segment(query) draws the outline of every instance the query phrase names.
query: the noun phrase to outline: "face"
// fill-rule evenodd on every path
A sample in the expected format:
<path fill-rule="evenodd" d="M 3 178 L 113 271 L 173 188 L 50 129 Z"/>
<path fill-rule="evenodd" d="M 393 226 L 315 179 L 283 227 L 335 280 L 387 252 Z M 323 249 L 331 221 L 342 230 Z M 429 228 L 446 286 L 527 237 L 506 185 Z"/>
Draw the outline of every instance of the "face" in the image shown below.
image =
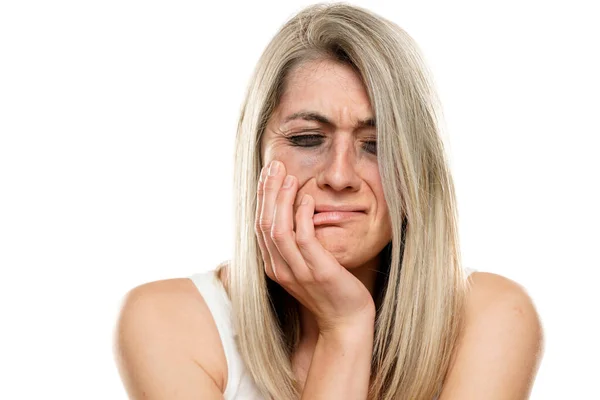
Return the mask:
<path fill-rule="evenodd" d="M 391 224 L 378 169 L 375 125 L 366 121 L 374 118 L 367 93 L 358 74 L 348 66 L 330 61 L 313 61 L 298 68 L 289 75 L 285 91 L 277 108 L 269 120 L 261 142 L 261 156 L 265 166 L 275 159 L 285 164 L 287 174 L 294 175 L 298 180 L 298 189 L 294 206 L 295 211 L 303 194 L 308 193 L 314 198 L 316 211 L 322 206 L 349 206 L 364 210 L 355 217 L 336 222 L 315 225 L 315 235 L 320 242 L 345 268 L 356 268 L 374 260 L 378 254 L 391 239 Z M 312 113 L 292 119 L 288 117 L 300 112 Z"/>

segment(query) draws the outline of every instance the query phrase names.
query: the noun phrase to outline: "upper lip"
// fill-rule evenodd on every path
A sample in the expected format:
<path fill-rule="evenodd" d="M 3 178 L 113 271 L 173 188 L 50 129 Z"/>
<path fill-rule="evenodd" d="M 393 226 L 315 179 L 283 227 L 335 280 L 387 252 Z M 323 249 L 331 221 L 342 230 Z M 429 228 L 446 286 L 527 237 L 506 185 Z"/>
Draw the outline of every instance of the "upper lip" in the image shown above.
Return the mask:
<path fill-rule="evenodd" d="M 349 212 L 362 212 L 366 211 L 366 207 L 351 205 L 316 205 L 315 208 L 315 213 L 326 212 L 336 211 Z"/>

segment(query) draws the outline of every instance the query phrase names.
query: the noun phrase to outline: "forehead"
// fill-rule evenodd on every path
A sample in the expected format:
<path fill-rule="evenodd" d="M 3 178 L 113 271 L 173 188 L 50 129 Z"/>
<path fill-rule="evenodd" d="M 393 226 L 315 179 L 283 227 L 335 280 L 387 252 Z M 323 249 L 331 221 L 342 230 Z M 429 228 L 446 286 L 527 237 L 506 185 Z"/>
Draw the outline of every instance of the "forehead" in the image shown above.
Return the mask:
<path fill-rule="evenodd" d="M 284 122 L 287 116 L 305 110 L 313 110 L 325 114 L 330 118 L 341 122 L 346 119 L 355 120 L 370 118 L 372 114 L 371 106 L 366 89 L 359 74 L 351 66 L 327 60 L 320 60 L 306 63 L 292 70 L 287 78 L 284 91 L 281 97 L 274 117 L 280 122 Z"/>

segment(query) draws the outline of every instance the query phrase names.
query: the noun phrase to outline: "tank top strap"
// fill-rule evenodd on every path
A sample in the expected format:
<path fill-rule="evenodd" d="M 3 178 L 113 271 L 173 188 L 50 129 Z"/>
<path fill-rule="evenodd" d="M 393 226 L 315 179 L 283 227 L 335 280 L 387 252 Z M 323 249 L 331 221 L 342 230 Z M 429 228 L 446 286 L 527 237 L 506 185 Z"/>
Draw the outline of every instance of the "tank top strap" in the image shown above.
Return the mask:
<path fill-rule="evenodd" d="M 216 270 L 210 270 L 212 271 L 197 273 L 187 277 L 191 279 L 198 289 L 211 313 L 216 325 L 223 347 L 226 359 L 228 372 L 227 377 L 227 382 L 224 394 L 224 400 L 233 399 L 234 395 L 237 391 L 242 371 L 240 370 L 241 362 L 239 354 L 236 347 L 235 334 L 231 317 L 231 303 L 223 286 L 217 275 Z"/>

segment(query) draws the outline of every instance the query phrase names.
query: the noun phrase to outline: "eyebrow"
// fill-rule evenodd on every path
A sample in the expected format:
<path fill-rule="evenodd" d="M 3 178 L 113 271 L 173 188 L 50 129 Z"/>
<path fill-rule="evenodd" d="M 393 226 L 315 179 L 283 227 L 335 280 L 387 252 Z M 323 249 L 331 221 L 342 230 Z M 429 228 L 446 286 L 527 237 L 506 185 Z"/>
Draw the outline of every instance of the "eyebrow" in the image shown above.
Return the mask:
<path fill-rule="evenodd" d="M 293 120 L 301 119 L 307 121 L 315 121 L 327 125 L 332 126 L 336 125 L 325 116 L 315 111 L 300 111 L 294 113 L 290 115 L 285 118 L 283 124 L 285 124 Z M 376 126 L 375 118 L 368 118 L 363 120 L 359 120 L 357 124 L 356 123 L 356 128 L 372 127 Z"/>

